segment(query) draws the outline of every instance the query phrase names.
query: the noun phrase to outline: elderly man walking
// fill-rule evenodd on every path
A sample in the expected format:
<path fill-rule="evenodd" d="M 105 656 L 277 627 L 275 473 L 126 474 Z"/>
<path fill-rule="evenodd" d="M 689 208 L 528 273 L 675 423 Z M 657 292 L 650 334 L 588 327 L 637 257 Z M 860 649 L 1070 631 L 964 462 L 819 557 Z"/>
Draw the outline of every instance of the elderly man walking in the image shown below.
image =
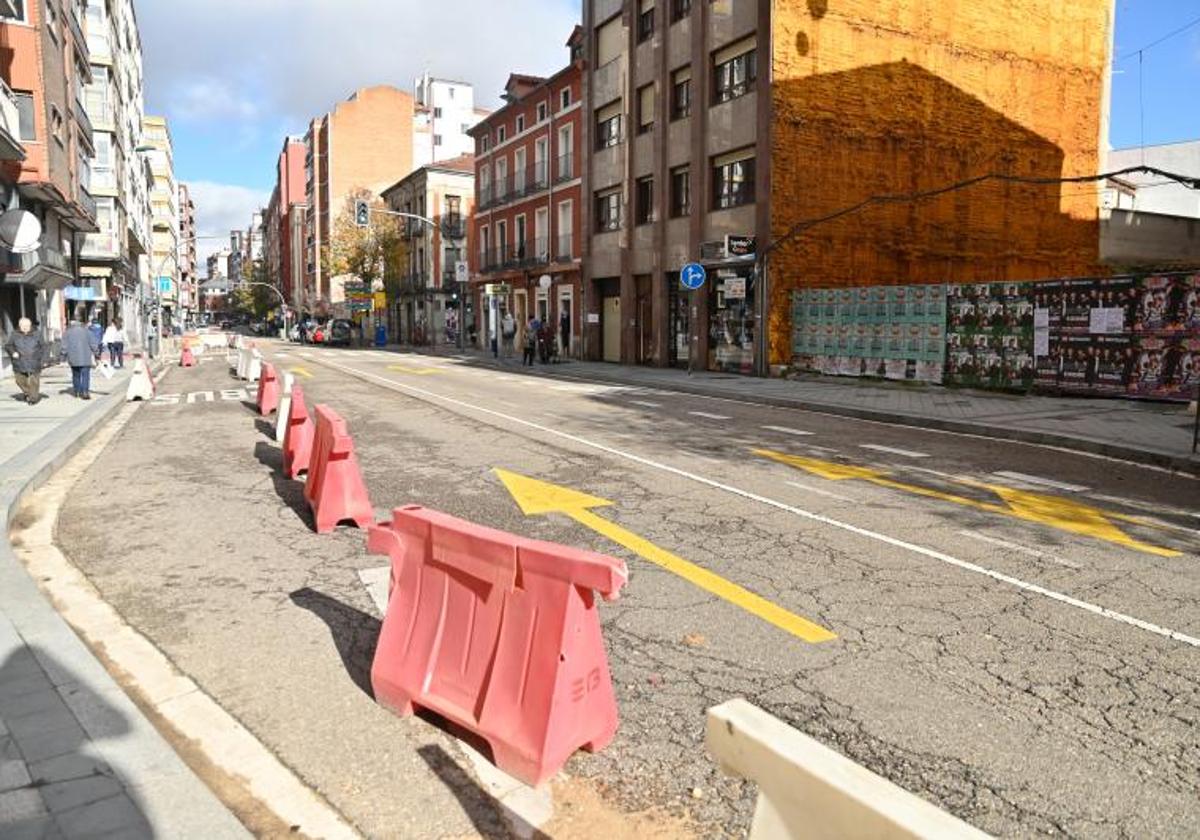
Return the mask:
<path fill-rule="evenodd" d="M 40 373 L 45 363 L 45 345 L 41 335 L 34 332 L 30 318 L 21 318 L 18 323 L 18 331 L 10 337 L 4 348 L 12 360 L 12 365 L 16 382 L 28 404 L 35 405 L 40 401 Z"/>
<path fill-rule="evenodd" d="M 77 307 L 74 317 L 63 336 L 63 352 L 72 370 L 73 391 L 76 398 L 90 400 L 90 376 L 93 365 L 100 353 L 99 339 L 92 333 L 84 322 L 85 314 L 82 307 Z"/>

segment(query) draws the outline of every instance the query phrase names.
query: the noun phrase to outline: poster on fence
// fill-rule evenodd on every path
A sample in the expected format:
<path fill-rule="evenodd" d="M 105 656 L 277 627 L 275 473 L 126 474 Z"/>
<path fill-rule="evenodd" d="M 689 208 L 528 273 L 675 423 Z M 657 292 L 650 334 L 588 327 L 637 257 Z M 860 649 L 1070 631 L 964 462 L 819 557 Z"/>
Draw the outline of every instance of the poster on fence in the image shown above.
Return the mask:
<path fill-rule="evenodd" d="M 1013 283 L 957 284 L 948 287 L 946 303 L 948 322 L 945 338 L 947 352 L 944 380 L 947 384 L 1003 389 L 1023 389 L 1031 386 L 1035 376 L 1033 357 L 1034 345 L 1033 333 L 1035 304 L 1029 284 Z"/>

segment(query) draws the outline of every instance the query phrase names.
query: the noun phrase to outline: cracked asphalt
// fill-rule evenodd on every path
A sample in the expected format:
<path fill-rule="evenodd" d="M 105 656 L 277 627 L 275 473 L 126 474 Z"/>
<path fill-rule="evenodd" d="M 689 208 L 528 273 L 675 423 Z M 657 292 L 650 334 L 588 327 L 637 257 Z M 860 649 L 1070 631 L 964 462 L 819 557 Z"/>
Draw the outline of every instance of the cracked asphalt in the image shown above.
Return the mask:
<path fill-rule="evenodd" d="M 458 360 L 369 351 L 314 350 L 274 344 L 266 353 L 283 369 L 295 369 L 310 403 L 326 402 L 347 418 L 376 510 L 414 502 L 500 529 L 613 554 L 628 561 L 632 580 L 620 600 L 600 608 L 622 720 L 615 742 L 598 755 L 578 754 L 566 768 L 619 812 L 654 812 L 673 836 L 743 836 L 750 825 L 755 787 L 723 776 L 703 750 L 704 711 L 740 695 L 906 789 L 999 836 L 1189 837 L 1200 823 L 1200 480 L 1043 448 L 680 394 L 549 377 L 570 367 L 499 372 Z M 356 573 L 388 562 L 365 553 L 363 533 L 346 527 L 325 538 L 312 532 L 300 485 L 281 478 L 279 448 L 240 398 L 221 356 L 194 369 L 170 371 L 159 394 L 212 393 L 215 400 L 143 405 L 68 498 L 57 531 L 61 547 L 120 612 L 367 835 L 385 837 L 507 836 L 512 825 L 474 778 L 452 737 L 427 719 L 399 720 L 373 704 L 368 673 L 380 620 Z M 502 468 L 613 501 L 593 512 L 838 634 L 832 642 L 809 645 L 559 515 L 525 518 L 491 470 Z M 1037 521 L 945 500 L 947 494 L 1003 506 L 987 484 L 1024 492 L 1043 518 Z M 820 464 L 873 470 L 892 484 L 828 477 L 753 454 L 765 449 Z M 1090 512 L 1161 555 L 1099 538 Z"/>

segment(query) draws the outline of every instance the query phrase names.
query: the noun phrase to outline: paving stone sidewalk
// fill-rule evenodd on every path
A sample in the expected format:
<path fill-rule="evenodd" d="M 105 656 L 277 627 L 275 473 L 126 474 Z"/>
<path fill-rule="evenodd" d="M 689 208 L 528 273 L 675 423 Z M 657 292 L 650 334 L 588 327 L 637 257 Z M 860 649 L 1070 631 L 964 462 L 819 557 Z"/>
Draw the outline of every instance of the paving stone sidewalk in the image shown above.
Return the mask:
<path fill-rule="evenodd" d="M 33 407 L 9 396 L 17 390 L 11 379 L 0 380 L 0 567 L 0 837 L 9 840 L 24 838 L 136 838 L 169 837 L 241 838 L 250 836 L 238 821 L 180 759 L 44 597 L 11 550 L 7 529 L 21 497 L 47 478 L 122 405 L 129 369 L 107 380 L 93 373 L 93 400 L 83 401 L 70 396 L 70 368 L 54 367 L 43 373 L 41 392 L 49 397 Z"/>
<path fill-rule="evenodd" d="M 812 376 L 790 379 L 765 379 L 729 374 L 629 366 L 573 361 L 523 369 L 527 372 L 580 376 L 595 380 L 818 411 L 845 416 L 1064 447 L 1200 474 L 1200 456 L 1192 453 L 1194 420 L 1186 405 L 1129 400 L 1005 394 L 918 384 L 878 382 L 845 378 Z M 442 348 L 424 352 L 442 356 L 457 356 L 472 364 L 520 369 L 520 357 L 495 361 L 489 353 Z"/>

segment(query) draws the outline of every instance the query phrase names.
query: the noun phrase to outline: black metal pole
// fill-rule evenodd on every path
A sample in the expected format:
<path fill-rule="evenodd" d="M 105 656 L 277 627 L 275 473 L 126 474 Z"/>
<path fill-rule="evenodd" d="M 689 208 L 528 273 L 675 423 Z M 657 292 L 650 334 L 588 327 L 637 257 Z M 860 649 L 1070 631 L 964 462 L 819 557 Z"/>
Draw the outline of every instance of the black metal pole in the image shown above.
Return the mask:
<path fill-rule="evenodd" d="M 1194 455 L 1200 447 L 1200 385 L 1198 385 L 1196 395 L 1194 428 L 1192 452 Z"/>

